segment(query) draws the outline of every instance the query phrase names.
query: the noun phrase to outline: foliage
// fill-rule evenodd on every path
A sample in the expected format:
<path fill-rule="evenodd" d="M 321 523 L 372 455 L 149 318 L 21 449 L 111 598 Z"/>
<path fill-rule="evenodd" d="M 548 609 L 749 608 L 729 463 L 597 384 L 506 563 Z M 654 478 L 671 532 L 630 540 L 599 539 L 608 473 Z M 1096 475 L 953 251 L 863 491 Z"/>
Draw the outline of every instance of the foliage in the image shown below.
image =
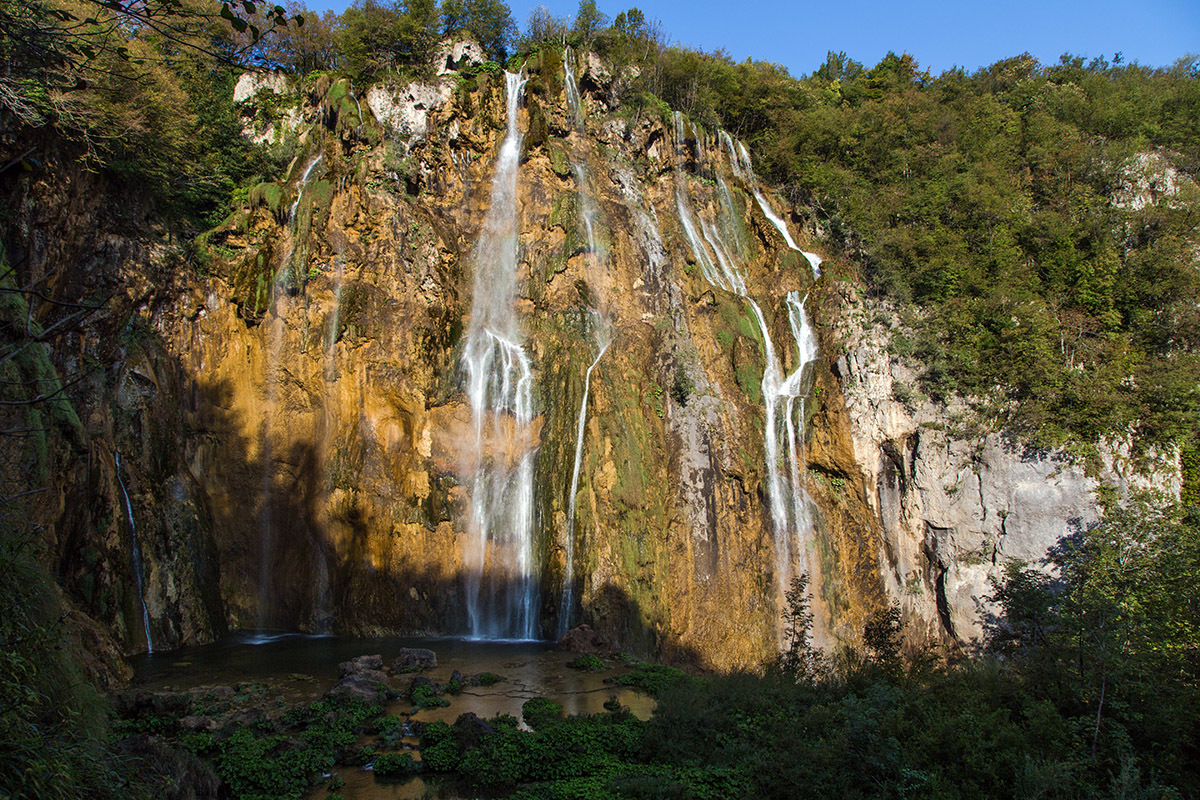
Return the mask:
<path fill-rule="evenodd" d="M 501 63 L 506 61 L 509 50 L 516 41 L 517 29 L 507 5 L 500 0 L 443 0 L 441 10 L 444 35 L 451 36 L 465 31 L 478 41 L 491 60 Z"/>
<path fill-rule="evenodd" d="M 680 685 L 687 686 L 693 681 L 692 677 L 681 669 L 668 665 L 641 662 L 636 664 L 629 673 L 619 676 L 614 680 L 617 685 L 632 687 L 639 689 L 654 697 L 671 688 Z"/>
<path fill-rule="evenodd" d="M 40 292 L 23 288 L 0 246 L 0 431 L 0 570 L 6 579 L 0 583 L 0 797 L 20 798 L 119 797 L 130 777 L 108 745 L 107 706 L 92 685 L 97 676 L 85 674 L 83 652 L 76 640 L 78 618 L 48 570 L 47 530 L 36 521 L 44 519 L 44 496 L 58 449 L 82 442 L 82 427 L 45 344 L 53 330 L 76 332 L 78 322 L 101 306 L 73 305 L 71 312 L 43 327 L 34 313 L 54 304 L 33 300 Z"/>
<path fill-rule="evenodd" d="M 676 678 L 658 689 L 655 715 L 645 724 L 623 713 L 562 718 L 559 705 L 543 698 L 527 701 L 523 713 L 533 731 L 521 731 L 510 717 L 491 720 L 493 732 L 466 738 L 441 721 L 425 727 L 422 758 L 482 795 L 524 798 L 788 798 L 798 796 L 850 798 L 1191 797 L 1198 791 L 1195 743 L 1200 727 L 1199 590 L 1193 577 L 1200 568 L 1200 515 L 1136 504 L 1128 510 L 1116 510 L 1055 555 L 1055 580 L 1016 565 L 997 589 L 998 616 L 990 623 L 989 651 L 953 664 L 937 664 L 901 649 L 902 632 L 895 607 L 881 608 L 862 629 L 863 650 L 814 671 L 776 669 L 696 680 L 663 665 L 635 664 L 635 682 L 649 685 L 649 675 Z M 803 661 L 811 626 L 804 580 L 794 581 L 785 620 L 796 660 Z"/>
<path fill-rule="evenodd" d="M 341 15 L 335 36 L 339 67 L 354 79 L 366 83 L 385 73 L 422 77 L 427 76 L 438 37 L 440 22 L 436 0 L 410 0 L 402 5 L 398 3 L 381 3 L 376 0 L 358 0 Z"/>
<path fill-rule="evenodd" d="M 804 574 L 793 578 L 789 589 L 785 594 L 786 605 L 783 617 L 784 648 L 779 655 L 776 665 L 778 670 L 796 680 L 806 679 L 813 680 L 820 674 L 823 662 L 822 653 L 811 643 L 814 615 L 809 608 L 808 575 Z"/>
<path fill-rule="evenodd" d="M 17 800 L 52 800 L 82 797 L 113 798 L 122 796 L 127 778 L 109 747 L 104 704 L 82 673 L 77 657 L 68 640 L 63 622 L 66 612 L 58 589 L 33 556 L 32 538 L 26 522 L 6 512 L 0 516 L 0 566 L 7 578 L 0 587 L 0 796 Z"/>
<path fill-rule="evenodd" d="M 475 677 L 479 685 L 484 687 L 491 686 L 497 683 L 503 682 L 507 679 L 494 673 L 484 672 Z"/>
<path fill-rule="evenodd" d="M 414 774 L 420 770 L 420 763 L 415 761 L 410 753 L 382 753 L 374 760 L 374 771 L 379 775 L 386 777 L 402 777 Z"/>
<path fill-rule="evenodd" d="M 359 732 L 383 711 L 379 706 L 352 699 L 329 698 L 289 709 L 278 724 L 265 720 L 238 725 L 225 735 L 199 734 L 179 734 L 177 726 L 164 726 L 159 718 L 134 719 L 127 722 L 127 733 L 151 728 L 175 737 L 175 745 L 188 749 L 211 763 L 232 797 L 242 800 L 281 800 L 300 797 L 345 754 L 353 750 Z"/>
<path fill-rule="evenodd" d="M 594 654 L 583 654 L 568 662 L 567 666 L 571 668 L 576 669 L 593 672 L 605 670 L 607 668 L 603 660 Z"/>
<path fill-rule="evenodd" d="M 450 705 L 450 701 L 439 696 L 435 688 L 430 683 L 421 683 L 414 686 L 410 693 L 410 700 L 417 706 L 421 708 L 428 708 L 445 707 Z"/>
<path fill-rule="evenodd" d="M 626 110 L 654 113 L 662 102 L 708 128 L 723 127 L 748 143 L 762 176 L 782 186 L 786 197 L 829 232 L 830 245 L 864 267 L 862 275 L 871 290 L 908 306 L 914 329 L 912 355 L 924 368 L 921 391 L 938 401 L 955 394 L 971 398 L 984 417 L 1041 446 L 1090 445 L 1103 436 L 1133 433 L 1139 444 L 1183 442 L 1200 426 L 1198 268 L 1200 193 L 1187 177 L 1178 181 L 1178 197 L 1143 188 L 1174 170 L 1193 179 L 1200 175 L 1200 129 L 1190 123 L 1200 111 L 1200 67 L 1193 57 L 1163 69 L 1065 55 L 1059 64 L 1044 66 L 1027 56 L 1001 61 L 972 75 L 956 69 L 934 78 L 909 55 L 889 54 L 871 69 L 832 51 L 812 75 L 797 80 L 776 64 L 749 61 L 735 64 L 727 55 L 666 46 L 632 9 L 597 36 L 596 47 L 618 67 L 636 63 L 639 76 L 618 87 Z"/>
<path fill-rule="evenodd" d="M 563 707 L 559 703 L 548 698 L 539 697 L 528 700 L 522 705 L 522 717 L 526 724 L 535 731 L 548 729 L 562 720 Z"/>
<path fill-rule="evenodd" d="M 1032 695 L 1057 705 L 1078 720 L 1091 759 L 1116 772 L 1135 752 L 1145 771 L 1159 776 L 1188 777 L 1179 787 L 1192 794 L 1200 789 L 1197 754 L 1187 742 L 1200 732 L 1196 698 L 1200 675 L 1200 593 L 1194 578 L 1200 568 L 1200 520 L 1194 512 L 1141 500 L 1127 508 L 1111 509 L 1102 523 L 1064 542 L 1052 558 L 1058 577 L 1053 580 L 1030 568 L 1013 567 L 998 586 L 994 598 L 1004 613 L 991 627 L 989 645 L 1018 666 Z"/>

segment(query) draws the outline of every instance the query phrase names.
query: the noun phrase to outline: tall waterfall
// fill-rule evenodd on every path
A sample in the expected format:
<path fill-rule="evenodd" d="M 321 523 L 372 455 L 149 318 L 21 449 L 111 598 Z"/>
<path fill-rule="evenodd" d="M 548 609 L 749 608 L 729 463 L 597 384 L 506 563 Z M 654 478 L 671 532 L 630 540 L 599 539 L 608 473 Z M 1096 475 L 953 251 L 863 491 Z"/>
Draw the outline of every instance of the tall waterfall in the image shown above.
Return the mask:
<path fill-rule="evenodd" d="M 123 498 L 131 539 L 131 558 L 137 592 L 142 611 L 142 618 L 147 646 L 149 654 L 154 652 L 148 610 L 145 600 L 144 575 L 143 561 L 137 529 L 129 496 L 121 474 L 121 458 L 119 452 L 115 452 L 115 468 L 117 481 Z"/>
<path fill-rule="evenodd" d="M 464 352 L 467 387 L 474 423 L 474 473 L 471 483 L 471 533 L 464 555 L 466 602 L 470 635 L 491 638 L 534 638 L 537 632 L 537 582 L 533 558 L 533 482 L 534 450 L 529 429 L 533 414 L 531 365 L 523 349 L 514 306 L 518 249 L 517 176 L 522 137 L 517 126 L 517 107 L 526 81 L 523 74 L 506 73 L 507 131 L 496 166 L 489 209 L 473 255 L 475 277 L 471 319 Z"/>
<path fill-rule="evenodd" d="M 676 174 L 676 203 L 685 236 L 706 280 L 745 299 L 754 315 L 763 339 L 765 364 L 761 385 L 766 416 L 764 439 L 768 492 L 773 528 L 776 582 L 781 595 L 786 589 L 789 577 L 797 570 L 804 571 L 804 539 L 811 527 L 810 498 L 807 491 L 802 439 L 804 426 L 805 368 L 816 358 L 816 343 L 798 292 L 790 292 L 787 297 L 789 321 L 798 351 L 796 366 L 792 374 L 784 375 L 766 318 L 757 302 L 747 294 L 745 281 L 735 260 L 737 250 L 726 246 L 720 226 L 701 217 L 699 226 L 703 239 L 697 234 L 695 218 L 688 195 L 687 179 L 682 168 L 684 149 L 684 128 L 681 114 L 675 112 L 676 153 L 680 164 Z M 729 135 L 722 130 L 721 137 L 729 152 L 731 169 L 751 187 L 762 211 L 780 231 L 791 248 L 798 251 L 783 221 L 773 213 L 759 191 L 744 146 L 737 152 Z M 718 179 L 719 207 L 732 217 L 734 210 L 728 187 Z M 797 398 L 800 402 L 799 426 L 794 417 Z M 786 454 L 779 453 L 781 440 L 786 446 Z"/>
<path fill-rule="evenodd" d="M 790 563 L 802 563 L 805 556 L 805 537 L 811 527 L 810 499 L 806 481 L 807 464 L 804 443 L 807 389 L 811 382 L 811 375 L 806 373 L 806 368 L 814 362 L 818 355 L 817 341 L 804 307 L 807 298 L 802 299 L 797 291 L 790 291 L 787 296 L 789 324 L 798 353 L 795 369 L 786 379 L 781 394 L 786 399 L 784 409 L 785 435 L 788 446 L 788 459 L 791 481 L 796 552 Z M 794 407 L 799 400 L 799 418 L 797 427 Z"/>

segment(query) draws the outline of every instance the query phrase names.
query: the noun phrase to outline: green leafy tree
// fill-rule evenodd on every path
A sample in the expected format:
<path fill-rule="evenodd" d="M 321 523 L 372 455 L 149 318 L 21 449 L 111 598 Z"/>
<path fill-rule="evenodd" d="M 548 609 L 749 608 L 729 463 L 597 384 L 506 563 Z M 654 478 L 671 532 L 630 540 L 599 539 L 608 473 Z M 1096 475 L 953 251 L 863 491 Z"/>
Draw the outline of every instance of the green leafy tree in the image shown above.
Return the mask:
<path fill-rule="evenodd" d="M 571 27 L 571 36 L 579 45 L 584 46 L 591 44 L 599 33 L 609 26 L 609 18 L 599 11 L 594 0 L 581 0 Z"/>
<path fill-rule="evenodd" d="M 444 0 L 441 10 L 443 33 L 449 37 L 464 31 L 474 37 L 492 60 L 503 63 L 517 38 L 517 29 L 507 5 L 501 0 Z"/>

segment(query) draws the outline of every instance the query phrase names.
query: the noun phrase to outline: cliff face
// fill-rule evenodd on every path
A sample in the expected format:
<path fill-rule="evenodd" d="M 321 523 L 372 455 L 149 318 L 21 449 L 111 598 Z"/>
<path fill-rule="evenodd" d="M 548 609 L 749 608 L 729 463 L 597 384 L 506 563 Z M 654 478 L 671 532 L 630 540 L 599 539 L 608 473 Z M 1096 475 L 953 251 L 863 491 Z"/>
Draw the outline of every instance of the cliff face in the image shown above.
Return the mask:
<path fill-rule="evenodd" d="M 1036 564 L 1059 542 L 1098 521 L 1102 489 L 1114 491 L 1113 501 L 1124 502 L 1134 490 L 1178 498 L 1181 486 L 1178 454 L 1154 452 L 1137 461 L 1126 443 L 1102 442 L 1097 463 L 1088 465 L 1061 452 L 1035 450 L 996 432 L 971 432 L 973 415 L 962 400 L 938 405 L 917 392 L 917 366 L 890 352 L 892 332 L 902 330 L 897 313 L 887 304 L 863 300 L 848 286 L 836 287 L 837 311 L 831 318 L 837 356 L 832 368 L 844 387 L 856 464 L 861 465 L 868 501 L 882 528 L 881 571 L 889 596 L 898 599 L 908 623 L 926 636 L 962 643 L 980 636 L 993 582 L 1012 561 Z"/>
<path fill-rule="evenodd" d="M 154 239 L 144 224 L 99 245 L 97 270 L 117 299 L 56 357 L 117 365 L 76 395 L 87 410 L 89 463 L 61 481 L 77 497 L 56 506 L 64 577 L 85 609 L 112 627 L 131 651 L 211 640 L 227 628 L 275 627 L 356 633 L 469 631 L 477 573 L 505 576 L 504 529 L 479 542 L 478 487 L 531 458 L 530 565 L 520 583 L 534 604 L 538 636 L 584 620 L 626 645 L 722 669 L 758 663 L 777 648 L 781 589 L 798 572 L 810 574 L 820 643 L 854 638 L 868 614 L 897 597 L 923 639 L 961 639 L 975 635 L 987 582 L 1008 558 L 1035 560 L 1058 538 L 1095 519 L 1097 478 L 1053 455 L 1020 453 L 995 435 L 965 438 L 948 429 L 947 408 L 899 403 L 892 385 L 913 378 L 888 352 L 880 314 L 836 279 L 814 281 L 803 230 L 767 216 L 773 204 L 732 142 L 674 119 L 610 106 L 614 78 L 593 58 L 578 69 L 547 52 L 531 65 L 515 122 L 522 135 L 515 196 L 516 270 L 511 306 L 529 373 L 530 415 L 473 410 L 466 359 L 480 281 L 506 240 L 483 235 L 498 213 L 492 182 L 508 131 L 504 74 L 450 70 L 431 85 L 371 88 L 363 94 L 328 78 L 300 93 L 279 79 L 238 84 L 251 135 L 296 143 L 286 179 L 254 188 L 240 211 L 202 239 L 186 264 L 143 242 Z M 81 220 L 48 220 L 47 228 L 114 229 L 94 208 Z M 806 367 L 801 314 L 814 322 L 820 357 Z M 27 183 L 25 197 L 71 195 Z M 465 67 L 472 53 L 459 47 L 447 63 Z"/>

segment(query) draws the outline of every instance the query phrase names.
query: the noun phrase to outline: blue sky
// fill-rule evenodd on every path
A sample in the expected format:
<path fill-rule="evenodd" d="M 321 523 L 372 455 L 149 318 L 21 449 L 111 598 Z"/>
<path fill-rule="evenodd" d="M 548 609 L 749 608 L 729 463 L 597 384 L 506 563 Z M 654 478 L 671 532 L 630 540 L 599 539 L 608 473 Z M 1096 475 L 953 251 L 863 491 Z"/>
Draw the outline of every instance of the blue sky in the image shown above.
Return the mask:
<path fill-rule="evenodd" d="M 1119 50 L 1127 61 L 1165 67 L 1184 55 L 1200 53 L 1200 0 L 988 0 L 907 0 L 847 0 L 806 3 L 771 0 L 744 2 L 717 2 L 713 0 L 596 0 L 600 10 L 610 16 L 636 4 L 650 19 L 658 19 L 670 40 L 704 50 L 724 49 L 737 61 L 750 58 L 781 63 L 795 76 L 807 75 L 823 62 L 827 50 L 841 51 L 871 67 L 890 50 L 912 53 L 921 65 L 937 74 L 957 64 L 970 70 L 1028 51 L 1044 63 L 1054 63 L 1063 52 L 1110 58 Z M 510 0 L 513 18 L 523 28 L 532 8 L 545 4 L 555 16 L 573 17 L 579 0 Z M 308 0 L 309 8 L 342 10 L 348 0 Z"/>

